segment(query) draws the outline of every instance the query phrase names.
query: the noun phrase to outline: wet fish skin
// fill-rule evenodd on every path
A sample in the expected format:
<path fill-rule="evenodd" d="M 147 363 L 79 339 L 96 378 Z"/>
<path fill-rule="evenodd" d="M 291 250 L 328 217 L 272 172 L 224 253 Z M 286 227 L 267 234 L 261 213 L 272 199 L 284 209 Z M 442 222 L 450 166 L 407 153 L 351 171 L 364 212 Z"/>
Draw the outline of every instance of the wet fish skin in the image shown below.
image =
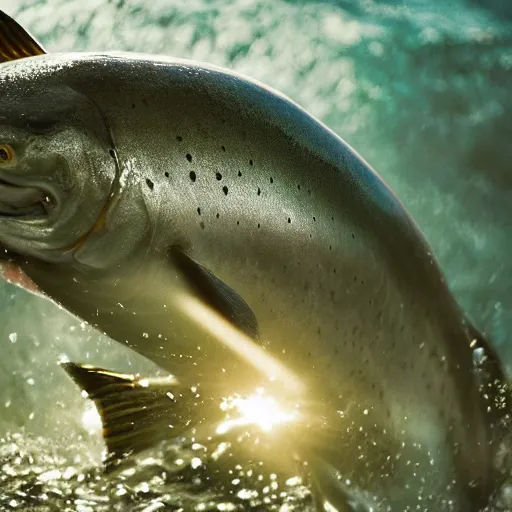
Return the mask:
<path fill-rule="evenodd" d="M 395 507 L 416 506 L 419 494 L 431 510 L 446 510 L 446 500 L 454 500 L 453 510 L 477 510 L 492 490 L 493 431 L 483 403 L 469 345 L 473 334 L 449 291 L 427 244 L 401 204 L 371 169 L 345 142 L 291 101 L 267 87 L 227 71 L 193 62 L 129 54 L 64 54 L 42 56 L 5 63 L 0 68 L 0 95 L 5 98 L 0 126 L 0 140 L 12 140 L 20 150 L 19 165 L 8 170 L 30 185 L 29 160 L 24 158 L 34 141 L 40 146 L 37 161 L 50 177 L 56 151 L 64 160 L 63 179 L 89 185 L 77 197 L 78 208 L 68 208 L 68 227 L 75 218 L 80 228 L 64 230 L 58 222 L 42 235 L 35 226 L 0 218 L 0 241 L 19 255 L 20 266 L 47 296 L 121 343 L 125 343 L 186 382 L 199 382 L 214 395 L 245 390 L 265 379 L 252 366 L 204 333 L 202 326 L 180 314 L 175 297 L 189 295 L 199 288 L 218 291 L 214 302 L 227 319 L 251 318 L 244 303 L 257 319 L 257 342 L 300 376 L 327 429 L 319 428 L 315 452 L 353 481 Z M 31 127 L 20 129 L 14 123 L 21 113 L 53 128 L 41 135 Z M 55 102 L 41 102 L 40 97 L 53 98 L 61 87 L 70 94 L 59 96 L 59 108 L 74 115 L 55 116 Z M 409 461 L 416 465 L 424 481 L 404 487 L 411 474 Z M 58 205 L 69 204 L 64 188 L 54 187 Z M 93 146 L 97 160 L 70 150 Z M 171 247 L 190 261 L 182 267 L 170 255 Z M 93 207 L 89 209 L 87 192 L 94 193 Z"/>

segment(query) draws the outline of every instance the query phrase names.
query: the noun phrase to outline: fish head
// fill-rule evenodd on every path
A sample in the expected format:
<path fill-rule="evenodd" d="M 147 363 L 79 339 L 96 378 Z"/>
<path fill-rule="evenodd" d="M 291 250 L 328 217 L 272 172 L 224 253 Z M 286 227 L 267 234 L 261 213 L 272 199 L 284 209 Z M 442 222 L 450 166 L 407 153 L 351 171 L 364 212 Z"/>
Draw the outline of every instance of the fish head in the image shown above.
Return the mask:
<path fill-rule="evenodd" d="M 111 136 L 101 113 L 93 101 L 72 87 L 55 82 L 55 73 L 30 73 L 30 63 L 44 56 L 1 65 L 0 73 L 0 245 L 11 253 L 50 262 L 62 261 L 73 257 L 73 251 L 101 220 L 117 174 L 117 160 Z"/>

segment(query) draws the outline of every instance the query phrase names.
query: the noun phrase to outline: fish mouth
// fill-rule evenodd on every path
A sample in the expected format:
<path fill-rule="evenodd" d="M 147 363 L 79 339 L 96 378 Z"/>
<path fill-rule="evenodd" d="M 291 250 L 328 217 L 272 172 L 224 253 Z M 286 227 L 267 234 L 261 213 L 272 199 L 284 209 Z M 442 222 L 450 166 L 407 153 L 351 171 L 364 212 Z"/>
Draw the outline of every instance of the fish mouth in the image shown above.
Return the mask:
<path fill-rule="evenodd" d="M 40 187 L 14 184 L 2 177 L 0 180 L 0 217 L 24 219 L 36 219 L 48 216 L 55 203 L 53 198 L 48 191 Z"/>

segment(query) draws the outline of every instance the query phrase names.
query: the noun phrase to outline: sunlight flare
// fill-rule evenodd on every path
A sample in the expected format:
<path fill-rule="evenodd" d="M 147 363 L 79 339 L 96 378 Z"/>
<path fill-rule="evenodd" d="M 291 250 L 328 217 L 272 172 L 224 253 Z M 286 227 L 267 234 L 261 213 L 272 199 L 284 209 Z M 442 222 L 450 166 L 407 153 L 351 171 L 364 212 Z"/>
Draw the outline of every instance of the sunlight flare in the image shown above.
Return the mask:
<path fill-rule="evenodd" d="M 221 435 L 225 434 L 237 427 L 255 425 L 265 432 L 270 432 L 275 426 L 296 421 L 300 418 L 297 411 L 284 409 L 272 396 L 265 395 L 264 388 L 259 388 L 257 392 L 245 398 L 237 397 L 232 397 L 224 401 L 221 406 L 224 411 L 234 412 L 240 416 L 223 421 L 216 429 L 216 433 Z"/>

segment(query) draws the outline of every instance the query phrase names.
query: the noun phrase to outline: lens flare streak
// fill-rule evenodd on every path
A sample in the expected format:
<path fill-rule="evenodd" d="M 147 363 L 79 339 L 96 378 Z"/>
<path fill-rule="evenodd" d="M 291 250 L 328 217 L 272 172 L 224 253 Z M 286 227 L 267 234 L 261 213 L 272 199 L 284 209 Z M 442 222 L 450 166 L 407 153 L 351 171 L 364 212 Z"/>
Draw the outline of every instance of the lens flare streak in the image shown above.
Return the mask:
<path fill-rule="evenodd" d="M 282 384 L 283 389 L 297 397 L 305 392 L 305 386 L 301 379 L 277 359 L 268 353 L 252 339 L 231 325 L 211 308 L 194 298 L 184 294 L 176 294 L 176 304 L 179 309 L 196 323 L 200 325 L 223 344 L 259 371 L 272 382 L 276 381 Z"/>
<path fill-rule="evenodd" d="M 236 411 L 239 415 L 238 417 L 229 419 L 221 423 L 216 429 L 216 433 L 220 435 L 225 434 L 235 428 L 242 426 L 256 425 L 265 432 L 269 432 L 273 430 L 275 426 L 296 421 L 300 418 L 297 411 L 289 411 L 284 409 L 280 405 L 273 397 L 264 395 L 264 388 L 259 388 L 256 393 L 246 398 L 237 397 L 228 399 L 222 403 L 221 408 L 226 411 Z"/>

